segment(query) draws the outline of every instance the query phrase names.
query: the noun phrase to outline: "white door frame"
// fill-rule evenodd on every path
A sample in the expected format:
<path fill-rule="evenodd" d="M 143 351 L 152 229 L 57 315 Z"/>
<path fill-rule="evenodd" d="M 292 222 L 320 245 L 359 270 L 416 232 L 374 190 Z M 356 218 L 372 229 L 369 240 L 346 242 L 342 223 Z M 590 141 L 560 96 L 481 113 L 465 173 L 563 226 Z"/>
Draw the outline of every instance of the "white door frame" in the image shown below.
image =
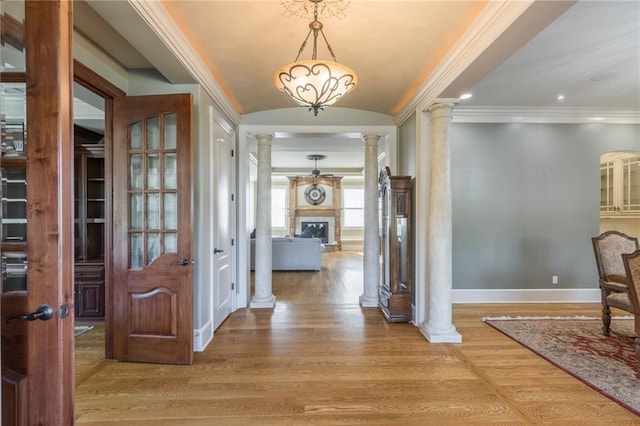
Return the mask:
<path fill-rule="evenodd" d="M 250 230 L 250 215 L 254 213 L 249 211 L 250 186 L 249 153 L 250 142 L 255 134 L 276 134 L 276 132 L 290 133 L 325 134 L 347 133 L 376 134 L 384 136 L 386 140 L 385 157 L 385 164 L 393 170 L 397 170 L 397 126 L 389 125 L 351 125 L 347 126 L 339 125 L 245 125 L 240 124 L 238 132 L 237 159 L 237 181 L 238 185 L 237 198 L 237 264 L 237 277 L 236 281 L 237 297 L 237 308 L 245 308 L 249 305 L 250 293 L 250 266 L 249 249 L 251 228 Z M 273 143 L 277 144 L 277 139 L 274 138 Z"/>

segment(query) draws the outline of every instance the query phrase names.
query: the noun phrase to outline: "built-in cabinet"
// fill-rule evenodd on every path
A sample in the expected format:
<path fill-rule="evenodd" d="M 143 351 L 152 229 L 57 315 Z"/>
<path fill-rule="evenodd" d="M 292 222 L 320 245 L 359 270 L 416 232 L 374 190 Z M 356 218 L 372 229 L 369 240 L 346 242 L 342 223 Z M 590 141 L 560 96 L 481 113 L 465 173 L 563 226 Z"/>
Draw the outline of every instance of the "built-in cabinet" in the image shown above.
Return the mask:
<path fill-rule="evenodd" d="M 380 214 L 380 233 L 381 263 L 379 293 L 379 307 L 386 319 L 391 322 L 407 322 L 412 320 L 411 297 L 412 288 L 411 255 L 411 176 L 392 176 L 388 167 L 384 167 L 379 174 Z"/>
<path fill-rule="evenodd" d="M 105 299 L 105 214 L 106 210 L 105 181 L 104 145 L 96 143 L 76 145 L 75 150 L 74 204 L 75 218 L 75 313 L 77 318 L 94 319 L 104 319 Z"/>
<path fill-rule="evenodd" d="M 600 216 L 605 217 L 640 216 L 640 155 L 636 153 L 611 153 L 601 157 L 600 171 L 601 177 L 601 189 Z"/>

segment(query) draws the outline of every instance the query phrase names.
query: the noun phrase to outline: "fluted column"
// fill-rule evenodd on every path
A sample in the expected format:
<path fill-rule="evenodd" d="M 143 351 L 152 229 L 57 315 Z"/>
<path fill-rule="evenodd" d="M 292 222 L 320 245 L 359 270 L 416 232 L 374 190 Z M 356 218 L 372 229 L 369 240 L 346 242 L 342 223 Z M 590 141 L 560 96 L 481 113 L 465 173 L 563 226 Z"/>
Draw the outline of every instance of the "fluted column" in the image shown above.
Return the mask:
<path fill-rule="evenodd" d="M 258 164 L 257 187 L 257 208 L 255 254 L 255 293 L 250 304 L 250 308 L 274 308 L 276 299 L 272 292 L 272 247 L 271 224 L 271 147 L 272 135 L 268 134 L 256 135 L 258 143 Z"/>
<path fill-rule="evenodd" d="M 431 156 L 428 243 L 428 255 L 429 259 L 427 319 L 420 327 L 421 332 L 431 342 L 461 342 L 461 337 L 452 322 L 452 205 L 450 169 L 451 161 L 451 122 L 453 102 L 438 102 L 428 109 L 431 114 Z"/>
<path fill-rule="evenodd" d="M 378 307 L 378 292 L 380 268 L 379 251 L 379 227 L 378 204 L 378 146 L 380 135 L 363 135 L 365 155 L 364 180 L 364 263 L 363 267 L 364 283 L 363 293 L 360 297 L 360 305 L 363 307 Z"/>

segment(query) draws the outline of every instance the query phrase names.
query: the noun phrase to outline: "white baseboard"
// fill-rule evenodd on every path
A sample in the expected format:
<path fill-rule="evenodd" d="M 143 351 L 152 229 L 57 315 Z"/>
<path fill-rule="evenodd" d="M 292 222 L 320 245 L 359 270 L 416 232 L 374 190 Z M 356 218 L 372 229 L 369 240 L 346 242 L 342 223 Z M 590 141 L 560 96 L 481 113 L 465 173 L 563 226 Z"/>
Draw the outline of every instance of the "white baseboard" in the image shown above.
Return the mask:
<path fill-rule="evenodd" d="M 601 301 L 601 293 L 599 288 L 577 288 L 575 289 L 468 289 L 452 289 L 452 302 L 455 303 L 561 303 L 568 303 L 572 302 L 577 303 L 596 303 Z"/>
<path fill-rule="evenodd" d="M 206 347 L 213 339 L 213 332 L 212 321 L 209 321 L 202 326 L 202 327 L 198 329 L 194 329 L 194 339 L 193 344 L 195 352 L 200 352 L 204 351 Z"/>

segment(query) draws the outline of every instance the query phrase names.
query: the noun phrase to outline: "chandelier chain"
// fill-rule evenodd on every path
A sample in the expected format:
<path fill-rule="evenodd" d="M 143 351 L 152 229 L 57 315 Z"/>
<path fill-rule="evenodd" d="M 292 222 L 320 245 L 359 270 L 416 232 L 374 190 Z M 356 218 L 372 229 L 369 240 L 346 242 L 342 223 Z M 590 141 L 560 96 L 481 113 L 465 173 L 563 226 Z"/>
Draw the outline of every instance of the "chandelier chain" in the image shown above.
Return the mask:
<path fill-rule="evenodd" d="M 297 62 L 300 56 L 304 50 L 306 46 L 308 40 L 313 30 L 310 30 L 307 35 L 300 48 L 294 62 Z M 315 58 L 316 57 L 312 58 L 315 59 Z"/>
<path fill-rule="evenodd" d="M 338 63 L 334 52 L 323 31 L 323 25 L 318 19 L 318 3 L 325 0 L 304 0 L 314 4 L 313 21 L 309 23 L 309 31 L 300 48 L 294 62 L 277 70 L 274 76 L 274 82 L 277 88 L 285 93 L 300 105 L 306 107 L 317 116 L 319 111 L 333 104 L 356 87 L 358 81 L 355 72 L 348 67 Z M 334 62 L 317 60 L 318 33 L 320 33 Z M 313 37 L 312 60 L 298 61 L 308 42 L 313 31 Z"/>

